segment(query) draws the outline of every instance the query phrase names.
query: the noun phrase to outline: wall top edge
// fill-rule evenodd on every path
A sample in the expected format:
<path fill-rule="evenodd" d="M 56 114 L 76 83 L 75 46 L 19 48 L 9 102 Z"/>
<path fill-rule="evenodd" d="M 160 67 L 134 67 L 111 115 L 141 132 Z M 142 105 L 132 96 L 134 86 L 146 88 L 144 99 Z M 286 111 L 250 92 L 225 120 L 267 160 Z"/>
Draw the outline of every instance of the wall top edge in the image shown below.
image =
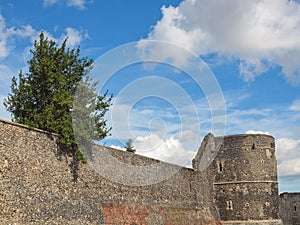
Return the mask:
<path fill-rule="evenodd" d="M 35 128 L 22 124 L 14 122 L 7 120 L 1 119 L 0 117 L 0 122 L 8 124 L 19 127 L 24 128 L 30 130 L 36 131 L 41 133 L 50 134 L 58 137 L 59 135 L 55 133 L 49 132 L 41 129 Z"/>
<path fill-rule="evenodd" d="M 284 195 L 300 195 L 300 192 L 284 192 L 279 194 L 281 195 L 279 196 Z"/>
<path fill-rule="evenodd" d="M 242 137 L 240 138 L 247 137 L 267 137 L 275 139 L 274 138 L 272 135 L 264 134 L 233 134 L 233 135 L 217 136 L 214 138 L 222 138 L 226 139 L 229 138 Z"/>

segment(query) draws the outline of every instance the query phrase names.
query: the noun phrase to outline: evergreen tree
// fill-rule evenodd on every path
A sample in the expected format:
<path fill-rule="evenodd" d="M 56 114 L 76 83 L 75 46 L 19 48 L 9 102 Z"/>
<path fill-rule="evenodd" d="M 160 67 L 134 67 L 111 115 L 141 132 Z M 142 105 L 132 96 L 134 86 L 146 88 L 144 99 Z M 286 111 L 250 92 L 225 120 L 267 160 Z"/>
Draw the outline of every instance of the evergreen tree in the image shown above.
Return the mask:
<path fill-rule="evenodd" d="M 90 148 L 90 144 L 95 140 L 100 140 L 106 137 L 110 129 L 106 129 L 106 122 L 107 122 L 104 118 L 105 114 L 109 108 L 112 97 L 107 98 L 107 91 L 103 96 L 97 95 L 96 88 L 97 82 L 95 82 L 88 76 L 77 85 L 76 93 L 74 97 L 74 102 L 72 112 L 72 119 L 75 138 L 78 144 L 79 149 L 78 150 L 80 159 L 84 161 L 87 157 L 86 154 L 86 150 Z"/>
<path fill-rule="evenodd" d="M 84 88 L 89 93 L 90 99 L 85 99 L 86 103 L 82 105 L 81 110 L 77 107 L 76 111 L 83 113 L 89 117 L 89 121 L 93 121 L 94 131 L 98 133 L 84 133 L 81 138 L 88 141 L 95 140 L 100 140 L 107 136 L 110 129 L 106 127 L 106 120 L 102 119 L 111 104 L 111 97 L 107 99 L 107 92 L 102 96 L 97 95 L 95 89 L 96 83 L 89 78 L 88 74 L 92 68 L 93 60 L 80 57 L 80 48 L 72 49 L 66 47 L 67 40 L 66 38 L 60 47 L 56 42 L 45 37 L 43 31 L 40 35 L 39 40 L 34 42 L 34 49 L 30 51 L 33 57 L 28 61 L 29 67 L 29 72 L 25 74 L 20 70 L 18 78 L 13 77 L 11 87 L 11 93 L 4 102 L 5 107 L 11 112 L 13 121 L 19 123 L 59 134 L 61 144 L 68 147 L 79 157 L 84 158 L 81 151 L 79 151 L 72 124 L 72 112 L 74 112 L 73 103 L 77 87 Z M 82 127 L 85 125 L 80 125 L 77 120 L 77 125 Z M 86 102 L 91 101 L 92 105 Z M 82 114 L 81 118 L 85 117 Z"/>
<path fill-rule="evenodd" d="M 129 139 L 126 143 L 126 147 L 125 147 L 127 152 L 135 153 L 136 151 L 133 146 L 132 141 L 132 139 Z"/>

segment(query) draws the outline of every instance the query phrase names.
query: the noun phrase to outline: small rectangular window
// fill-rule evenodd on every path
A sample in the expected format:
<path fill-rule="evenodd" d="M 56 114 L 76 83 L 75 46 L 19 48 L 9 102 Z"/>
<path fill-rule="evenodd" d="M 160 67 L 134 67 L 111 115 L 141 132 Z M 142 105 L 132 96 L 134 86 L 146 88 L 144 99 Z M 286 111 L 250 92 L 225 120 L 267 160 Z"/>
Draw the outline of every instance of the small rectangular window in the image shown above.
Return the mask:
<path fill-rule="evenodd" d="M 233 205 L 231 199 L 230 201 L 226 201 L 227 206 L 227 210 L 233 210 Z"/>
<path fill-rule="evenodd" d="M 297 207 L 295 206 L 294 205 L 294 210 L 297 211 Z"/>
<path fill-rule="evenodd" d="M 216 164 L 218 173 L 222 173 L 224 170 L 224 166 L 223 162 L 217 161 L 217 163 Z"/>

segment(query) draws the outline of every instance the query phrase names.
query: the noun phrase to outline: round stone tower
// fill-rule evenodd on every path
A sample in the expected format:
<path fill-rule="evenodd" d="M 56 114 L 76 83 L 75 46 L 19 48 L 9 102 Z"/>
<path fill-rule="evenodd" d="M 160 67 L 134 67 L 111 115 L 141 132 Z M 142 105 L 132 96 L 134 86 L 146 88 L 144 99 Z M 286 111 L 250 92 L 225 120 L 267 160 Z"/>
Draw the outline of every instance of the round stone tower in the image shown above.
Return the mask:
<path fill-rule="evenodd" d="M 275 145 L 273 136 L 259 134 L 246 134 L 242 135 L 236 135 L 221 137 L 214 137 L 212 140 L 219 149 L 215 149 L 216 156 L 208 168 L 212 178 L 213 182 L 215 197 L 215 204 L 218 209 L 222 223 L 227 224 L 234 224 L 243 221 L 252 221 L 253 224 L 265 223 L 267 221 L 272 221 L 272 224 L 282 224 L 279 215 L 279 201 L 278 190 L 277 167 L 277 162 L 275 154 Z"/>

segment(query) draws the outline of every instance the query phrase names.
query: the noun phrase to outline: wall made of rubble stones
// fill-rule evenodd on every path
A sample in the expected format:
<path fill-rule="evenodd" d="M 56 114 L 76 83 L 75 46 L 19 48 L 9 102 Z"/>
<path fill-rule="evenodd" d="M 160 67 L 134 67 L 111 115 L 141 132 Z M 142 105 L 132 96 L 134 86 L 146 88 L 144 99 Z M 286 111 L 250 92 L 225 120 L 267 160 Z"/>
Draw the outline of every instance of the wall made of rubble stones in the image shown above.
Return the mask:
<path fill-rule="evenodd" d="M 88 164 L 79 164 L 77 183 L 73 182 L 74 174 L 72 157 L 61 153 L 58 143 L 58 136 L 53 134 L 5 121 L 0 120 L 0 224 L 219 224 L 219 220 L 213 204 L 212 185 L 208 173 L 195 172 L 191 169 L 181 168 L 178 173 L 159 183 L 143 186 L 129 186 L 112 181 L 100 175 Z M 133 165 L 150 165 L 159 161 L 102 146 L 97 146 L 99 151 L 108 151 L 117 159 L 125 163 Z M 174 165 L 165 163 L 166 168 L 174 169 Z"/>
<path fill-rule="evenodd" d="M 263 224 L 282 224 L 279 215 L 278 180 L 277 179 L 277 162 L 275 154 L 275 145 L 273 136 L 258 134 L 243 134 L 241 135 L 234 135 L 214 138 L 217 144 L 221 141 L 220 148 L 212 164 L 210 165 L 209 170 L 214 181 L 214 185 L 216 204 L 218 208 L 222 222 L 228 222 L 225 224 L 238 224 L 249 221 L 257 221 L 257 225 L 263 222 Z M 229 222 L 234 220 L 235 223 Z"/>
<path fill-rule="evenodd" d="M 300 225 L 300 192 L 290 193 L 285 192 L 280 194 L 280 215 L 282 220 L 284 224 L 289 225 Z"/>

